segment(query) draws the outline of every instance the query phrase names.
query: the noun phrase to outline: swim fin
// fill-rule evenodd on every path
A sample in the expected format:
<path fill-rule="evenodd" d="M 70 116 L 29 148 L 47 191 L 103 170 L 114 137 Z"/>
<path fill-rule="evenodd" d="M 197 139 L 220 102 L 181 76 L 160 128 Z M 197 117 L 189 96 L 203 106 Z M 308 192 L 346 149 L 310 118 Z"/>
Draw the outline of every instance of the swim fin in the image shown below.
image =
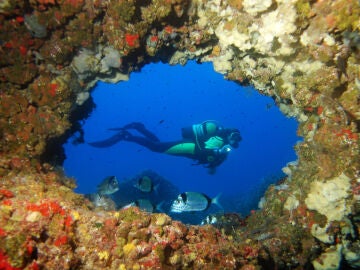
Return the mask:
<path fill-rule="evenodd" d="M 131 129 L 140 130 L 144 130 L 145 128 L 144 124 L 143 124 L 140 122 L 132 122 L 128 124 L 127 124 L 122 127 L 118 128 L 108 128 L 108 130 L 116 131 L 118 130 Z"/>
<path fill-rule="evenodd" d="M 110 128 L 107 130 L 118 131 L 116 130 L 121 130 L 134 129 L 143 135 L 150 140 L 156 142 L 160 142 L 159 138 L 154 134 L 150 131 L 146 129 L 143 123 L 139 122 L 133 122 L 126 125 L 121 128 Z"/>
<path fill-rule="evenodd" d="M 120 141 L 125 139 L 132 135 L 126 131 L 125 130 L 121 130 L 121 131 L 117 133 L 111 137 L 105 140 L 93 142 L 87 143 L 90 145 L 94 147 L 100 148 L 104 148 L 109 147 L 119 142 Z"/>

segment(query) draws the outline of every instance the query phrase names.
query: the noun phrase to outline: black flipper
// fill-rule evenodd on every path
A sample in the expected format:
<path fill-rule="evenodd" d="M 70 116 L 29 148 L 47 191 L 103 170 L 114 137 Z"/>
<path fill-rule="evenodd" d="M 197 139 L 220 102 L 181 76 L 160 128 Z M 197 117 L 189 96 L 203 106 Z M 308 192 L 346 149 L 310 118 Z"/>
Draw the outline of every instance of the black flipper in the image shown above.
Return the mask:
<path fill-rule="evenodd" d="M 132 122 L 120 128 L 109 128 L 108 130 L 116 131 L 119 130 L 135 129 L 136 130 L 150 140 L 156 142 L 160 142 L 159 138 L 153 133 L 147 129 L 146 128 L 141 122 Z"/>
<path fill-rule="evenodd" d="M 107 139 L 102 141 L 93 142 L 87 143 L 90 145 L 94 147 L 100 148 L 104 148 L 109 147 L 117 143 L 122 140 L 123 140 L 129 136 L 129 133 L 122 130 L 121 131 L 111 137 Z"/>
<path fill-rule="evenodd" d="M 127 124 L 122 127 L 118 128 L 109 128 L 108 130 L 116 131 L 119 130 L 130 129 L 141 130 L 145 129 L 144 123 L 143 125 L 141 122 L 132 122 L 128 124 Z"/>
<path fill-rule="evenodd" d="M 109 128 L 106 130 L 115 131 L 124 130 L 124 128 L 122 127 L 120 128 Z"/>

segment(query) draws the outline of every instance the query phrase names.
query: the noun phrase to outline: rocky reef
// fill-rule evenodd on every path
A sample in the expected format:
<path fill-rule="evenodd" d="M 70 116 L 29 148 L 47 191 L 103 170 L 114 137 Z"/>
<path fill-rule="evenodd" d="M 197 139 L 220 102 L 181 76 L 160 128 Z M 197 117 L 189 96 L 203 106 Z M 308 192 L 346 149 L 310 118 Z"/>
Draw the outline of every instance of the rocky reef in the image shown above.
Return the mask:
<path fill-rule="evenodd" d="M 168 0 L 47 0 L 7 1 L 0 1 L 0 269 L 305 269 L 360 268 L 360 166 L 359 162 L 360 86 L 360 6 L 357 0 L 312 1 L 298 0 L 212 0 L 208 1 Z M 299 123 L 298 133 L 304 139 L 295 146 L 299 159 L 283 168 L 287 176 L 281 185 L 269 187 L 261 204 L 261 209 L 242 219 L 229 230 L 207 226 L 186 226 L 162 214 L 145 214 L 134 208 L 118 211 L 92 211 L 91 203 L 73 192 L 74 181 L 64 176 L 51 155 L 50 146 L 59 144 L 75 126 L 74 115 L 85 108 L 92 88 L 98 80 L 114 82 L 128 79 L 128 75 L 149 63 L 160 61 L 172 64 L 185 64 L 190 59 L 213 62 L 215 71 L 224 74 L 224 78 L 242 84 L 251 84 L 261 93 L 272 97 L 285 115 L 296 117 Z"/>

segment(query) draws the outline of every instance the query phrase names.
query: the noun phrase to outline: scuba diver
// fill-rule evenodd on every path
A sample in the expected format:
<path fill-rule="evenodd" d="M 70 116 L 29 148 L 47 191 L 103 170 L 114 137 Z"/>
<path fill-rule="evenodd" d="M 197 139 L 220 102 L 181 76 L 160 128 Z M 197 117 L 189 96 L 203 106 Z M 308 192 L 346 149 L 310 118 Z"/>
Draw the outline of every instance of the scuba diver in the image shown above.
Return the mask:
<path fill-rule="evenodd" d="M 101 148 L 109 147 L 120 141 L 126 141 L 135 143 L 143 146 L 154 152 L 164 153 L 172 155 L 187 157 L 197 161 L 198 163 L 193 165 L 204 165 L 210 174 L 216 173 L 216 167 L 223 163 L 232 148 L 238 148 L 241 137 L 239 130 L 234 128 L 224 128 L 215 121 L 209 120 L 199 124 L 195 124 L 190 127 L 182 128 L 182 140 L 170 142 L 162 142 L 140 122 L 135 122 L 128 124 L 123 127 L 108 129 L 118 131 L 115 135 L 105 140 L 89 143 L 90 146 Z M 130 133 L 128 129 L 134 129 L 144 136 L 135 136 Z"/>

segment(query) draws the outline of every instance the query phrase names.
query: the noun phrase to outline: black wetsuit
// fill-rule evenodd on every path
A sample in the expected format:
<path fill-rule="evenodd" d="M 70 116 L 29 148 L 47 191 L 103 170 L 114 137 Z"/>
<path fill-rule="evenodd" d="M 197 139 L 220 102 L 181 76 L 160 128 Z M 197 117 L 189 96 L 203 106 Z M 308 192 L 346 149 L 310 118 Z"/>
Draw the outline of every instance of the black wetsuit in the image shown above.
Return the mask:
<path fill-rule="evenodd" d="M 228 144 L 226 132 L 215 131 L 210 134 L 203 134 L 202 139 L 196 138 L 186 138 L 182 140 L 167 142 L 161 142 L 157 136 L 150 131 L 146 129 L 144 125 L 140 123 L 132 123 L 121 128 L 111 130 L 119 130 L 119 132 L 110 138 L 103 141 L 94 142 L 89 144 L 95 147 L 108 147 L 122 140 L 136 143 L 145 147 L 152 151 L 162 153 L 190 158 L 198 161 L 198 164 L 202 164 L 209 168 L 213 169 L 220 165 L 227 157 L 227 152 L 219 151 L 222 147 Z M 136 136 L 131 134 L 127 129 L 134 129 L 145 136 Z"/>

